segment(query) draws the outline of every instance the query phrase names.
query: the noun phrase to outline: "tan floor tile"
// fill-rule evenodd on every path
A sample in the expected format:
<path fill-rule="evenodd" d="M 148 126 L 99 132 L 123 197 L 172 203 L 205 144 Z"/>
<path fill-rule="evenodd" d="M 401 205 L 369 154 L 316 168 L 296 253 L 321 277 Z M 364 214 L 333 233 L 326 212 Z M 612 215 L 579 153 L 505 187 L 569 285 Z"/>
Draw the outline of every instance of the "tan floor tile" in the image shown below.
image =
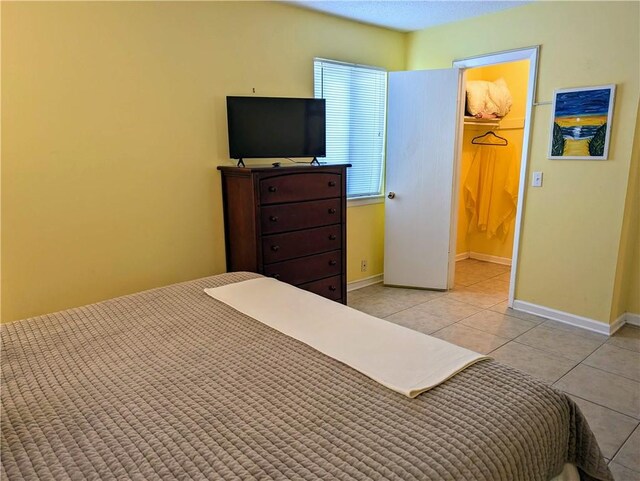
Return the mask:
<path fill-rule="evenodd" d="M 510 283 L 511 277 L 511 271 L 508 271 L 504 273 L 494 277 L 494 279 L 495 279 Z"/>
<path fill-rule="evenodd" d="M 583 337 L 597 341 L 601 343 L 606 342 L 609 338 L 607 335 L 598 333 L 564 323 L 552 320 L 547 320 L 543 325 L 547 327 L 564 331 L 578 336 Z"/>
<path fill-rule="evenodd" d="M 494 350 L 509 341 L 508 339 L 492 335 L 457 323 L 439 330 L 431 335 L 476 352 L 486 354 Z"/>
<path fill-rule="evenodd" d="M 495 293 L 490 293 L 474 287 L 474 286 L 451 290 L 446 296 L 446 297 L 485 309 L 505 300 L 508 296 L 507 294 Z"/>
<path fill-rule="evenodd" d="M 480 311 L 480 308 L 451 299 L 450 300 L 447 295 L 427 302 L 421 305 L 421 309 L 425 312 L 437 317 L 452 321 L 454 322 L 467 317 Z"/>
<path fill-rule="evenodd" d="M 555 382 L 575 366 L 577 362 L 512 341 L 504 345 L 489 354 L 496 360 L 515 368 L 528 373 L 551 384 Z"/>
<path fill-rule="evenodd" d="M 547 321 L 549 319 L 531 314 L 521 311 L 513 309 L 508 307 L 508 301 L 503 301 L 489 308 L 490 310 L 504 314 L 533 322 L 539 324 Z"/>
<path fill-rule="evenodd" d="M 466 287 L 468 287 L 468 285 L 463 284 L 459 283 L 456 279 L 455 283 L 454 281 L 454 285 L 453 289 L 455 290 L 460 289 Z"/>
<path fill-rule="evenodd" d="M 378 295 L 384 292 L 384 285 L 380 282 L 375 284 L 358 289 L 350 291 L 348 293 L 349 298 L 354 300 L 365 297 L 374 295 Z"/>
<path fill-rule="evenodd" d="M 611 462 L 609 465 L 610 470 L 613 475 L 615 481 L 640 481 L 640 473 L 629 469 L 615 462 Z"/>
<path fill-rule="evenodd" d="M 640 328 L 635 326 L 625 325 L 620 329 L 609 339 L 608 343 L 619 347 L 640 352 Z"/>
<path fill-rule="evenodd" d="M 480 269 L 488 275 L 492 277 L 506 273 L 510 273 L 511 269 L 510 266 L 487 262 L 480 261 L 479 269 Z"/>
<path fill-rule="evenodd" d="M 447 292 L 428 290 L 388 287 L 380 283 L 369 286 L 348 292 L 348 305 L 357 308 L 356 306 L 370 306 L 364 308 L 376 313 L 371 315 L 382 317 L 383 313 L 387 312 L 386 308 L 384 309 L 378 309 L 381 305 L 386 304 L 389 306 L 400 306 L 398 310 L 404 309 L 445 295 Z"/>
<path fill-rule="evenodd" d="M 416 306 L 399 312 L 386 317 L 387 320 L 395 323 L 423 333 L 428 334 L 443 328 L 455 322 L 456 321 L 447 320 L 433 315 L 423 310 L 422 307 L 425 304 L 421 304 Z"/>
<path fill-rule="evenodd" d="M 607 458 L 611 459 L 616 453 L 638 425 L 639 421 L 633 418 L 574 396 L 572 397 L 586 418 L 590 427 L 595 435 L 603 455 Z"/>
<path fill-rule="evenodd" d="M 640 419 L 640 383 L 623 377 L 580 364 L 553 385 L 568 393 L 635 418 Z"/>
<path fill-rule="evenodd" d="M 601 342 L 583 337 L 578 336 L 573 333 L 548 327 L 544 325 L 539 325 L 515 339 L 521 343 L 543 350 L 551 352 L 576 361 L 582 361 L 600 346 Z"/>
<path fill-rule="evenodd" d="M 391 299 L 379 296 L 369 296 L 354 300 L 349 302 L 349 307 L 356 309 L 376 317 L 383 318 L 408 308 L 414 305 L 413 301 L 398 299 Z"/>
<path fill-rule="evenodd" d="M 350 305 L 354 301 L 362 298 L 367 296 L 362 293 L 360 288 L 356 290 L 350 291 L 347 292 L 347 304 Z"/>
<path fill-rule="evenodd" d="M 495 278 L 491 278 L 486 280 L 479 282 L 473 285 L 473 287 L 491 293 L 501 294 L 508 297 L 509 287 L 509 283 L 499 280 Z"/>
<path fill-rule="evenodd" d="M 624 444 L 612 461 L 640 473 L 640 428 L 636 428 L 634 432 Z"/>
<path fill-rule="evenodd" d="M 467 274 L 477 276 L 485 280 L 510 271 L 509 266 L 502 266 L 497 264 L 493 264 L 480 261 L 473 261 L 475 262 L 462 263 L 456 264 L 456 275 L 461 274 Z"/>
<path fill-rule="evenodd" d="M 455 270 L 457 272 L 477 270 L 478 266 L 482 265 L 482 262 L 475 259 L 464 259 L 464 260 L 456 262 Z"/>
<path fill-rule="evenodd" d="M 476 273 L 468 272 L 462 271 L 464 272 L 456 272 L 454 280 L 456 285 L 463 286 L 469 286 L 485 280 L 487 279 L 486 275 L 480 275 Z"/>
<path fill-rule="evenodd" d="M 488 310 L 484 310 L 460 321 L 461 324 L 481 330 L 492 334 L 511 339 L 519 336 L 536 326 L 535 323 L 502 314 Z"/>
<path fill-rule="evenodd" d="M 636 381 L 640 381 L 640 352 L 633 351 L 626 349 L 620 348 L 610 344 L 604 344 L 588 357 L 584 360 L 584 364 L 632 379 Z"/>
<path fill-rule="evenodd" d="M 421 289 L 402 288 L 394 287 L 385 287 L 380 296 L 390 299 L 398 299 L 412 301 L 414 305 L 429 301 L 445 295 L 447 291 L 440 291 Z"/>

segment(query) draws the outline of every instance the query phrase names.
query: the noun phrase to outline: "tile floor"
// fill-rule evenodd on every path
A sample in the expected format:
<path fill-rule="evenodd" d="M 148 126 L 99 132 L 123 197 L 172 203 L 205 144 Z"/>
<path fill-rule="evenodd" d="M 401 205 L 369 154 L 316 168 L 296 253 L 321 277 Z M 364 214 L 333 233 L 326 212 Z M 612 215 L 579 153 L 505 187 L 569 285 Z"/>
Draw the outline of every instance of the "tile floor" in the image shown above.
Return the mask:
<path fill-rule="evenodd" d="M 532 315 L 512 310 L 507 307 L 510 267 L 468 259 L 456 264 L 456 287 L 450 292 L 441 292 L 385 287 L 379 284 L 348 292 L 348 303 L 351 307 L 476 351 L 487 354 L 504 363 L 529 373 L 568 393 L 578 404 L 596 435 L 601 449 L 609 464 L 616 481 L 640 480 L 640 328 L 625 326 L 610 338 Z"/>

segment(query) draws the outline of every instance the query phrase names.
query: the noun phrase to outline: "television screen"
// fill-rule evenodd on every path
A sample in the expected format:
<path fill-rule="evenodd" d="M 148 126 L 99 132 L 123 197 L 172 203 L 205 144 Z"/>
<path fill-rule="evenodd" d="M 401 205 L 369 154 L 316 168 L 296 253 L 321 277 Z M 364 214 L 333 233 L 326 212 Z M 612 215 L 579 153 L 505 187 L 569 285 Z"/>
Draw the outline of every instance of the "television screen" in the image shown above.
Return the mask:
<path fill-rule="evenodd" d="M 299 157 L 324 157 L 326 153 L 325 99 L 262 97 L 227 97 L 227 109 L 230 157 L 235 159 L 250 158 Z"/>

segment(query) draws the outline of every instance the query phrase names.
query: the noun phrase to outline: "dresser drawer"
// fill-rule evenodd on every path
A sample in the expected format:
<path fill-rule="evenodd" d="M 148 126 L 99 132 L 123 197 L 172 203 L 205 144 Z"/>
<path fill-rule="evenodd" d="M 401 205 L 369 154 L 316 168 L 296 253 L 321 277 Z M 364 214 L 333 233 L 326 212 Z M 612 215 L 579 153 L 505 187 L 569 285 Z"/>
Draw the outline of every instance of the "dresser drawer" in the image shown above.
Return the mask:
<path fill-rule="evenodd" d="M 333 199 L 280 205 L 266 206 L 261 209 L 261 226 L 263 234 L 270 234 L 335 224 L 342 222 L 341 203 L 341 198 Z"/>
<path fill-rule="evenodd" d="M 299 285 L 299 288 L 309 291 L 333 300 L 337 300 L 341 299 L 341 294 L 342 276 L 339 275 L 328 278 Z"/>
<path fill-rule="evenodd" d="M 296 285 L 302 284 L 326 277 L 339 275 L 342 271 L 342 266 L 341 262 L 342 254 L 342 250 L 338 250 L 330 252 L 272 264 L 264 266 L 264 275 L 274 277 L 285 282 Z"/>
<path fill-rule="evenodd" d="M 342 181 L 341 174 L 316 172 L 298 174 L 285 174 L 278 176 L 269 177 L 260 181 L 260 201 L 262 205 L 275 203 L 292 202 L 339 197 L 342 195 Z"/>
<path fill-rule="evenodd" d="M 281 234 L 277 234 L 263 237 L 262 243 L 263 253 L 263 262 L 266 264 L 285 260 L 329 251 L 338 249 L 342 246 L 341 224 Z"/>

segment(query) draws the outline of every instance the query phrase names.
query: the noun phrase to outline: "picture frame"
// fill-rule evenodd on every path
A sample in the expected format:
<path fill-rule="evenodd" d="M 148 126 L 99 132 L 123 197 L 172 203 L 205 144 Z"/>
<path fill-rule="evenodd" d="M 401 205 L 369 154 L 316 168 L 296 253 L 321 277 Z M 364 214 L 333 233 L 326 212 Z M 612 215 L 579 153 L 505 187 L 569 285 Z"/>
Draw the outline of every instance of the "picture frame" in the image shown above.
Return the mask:
<path fill-rule="evenodd" d="M 555 160 L 607 160 L 610 141 L 615 91 L 615 84 L 590 87 L 555 89 L 553 98 L 548 158 Z"/>

